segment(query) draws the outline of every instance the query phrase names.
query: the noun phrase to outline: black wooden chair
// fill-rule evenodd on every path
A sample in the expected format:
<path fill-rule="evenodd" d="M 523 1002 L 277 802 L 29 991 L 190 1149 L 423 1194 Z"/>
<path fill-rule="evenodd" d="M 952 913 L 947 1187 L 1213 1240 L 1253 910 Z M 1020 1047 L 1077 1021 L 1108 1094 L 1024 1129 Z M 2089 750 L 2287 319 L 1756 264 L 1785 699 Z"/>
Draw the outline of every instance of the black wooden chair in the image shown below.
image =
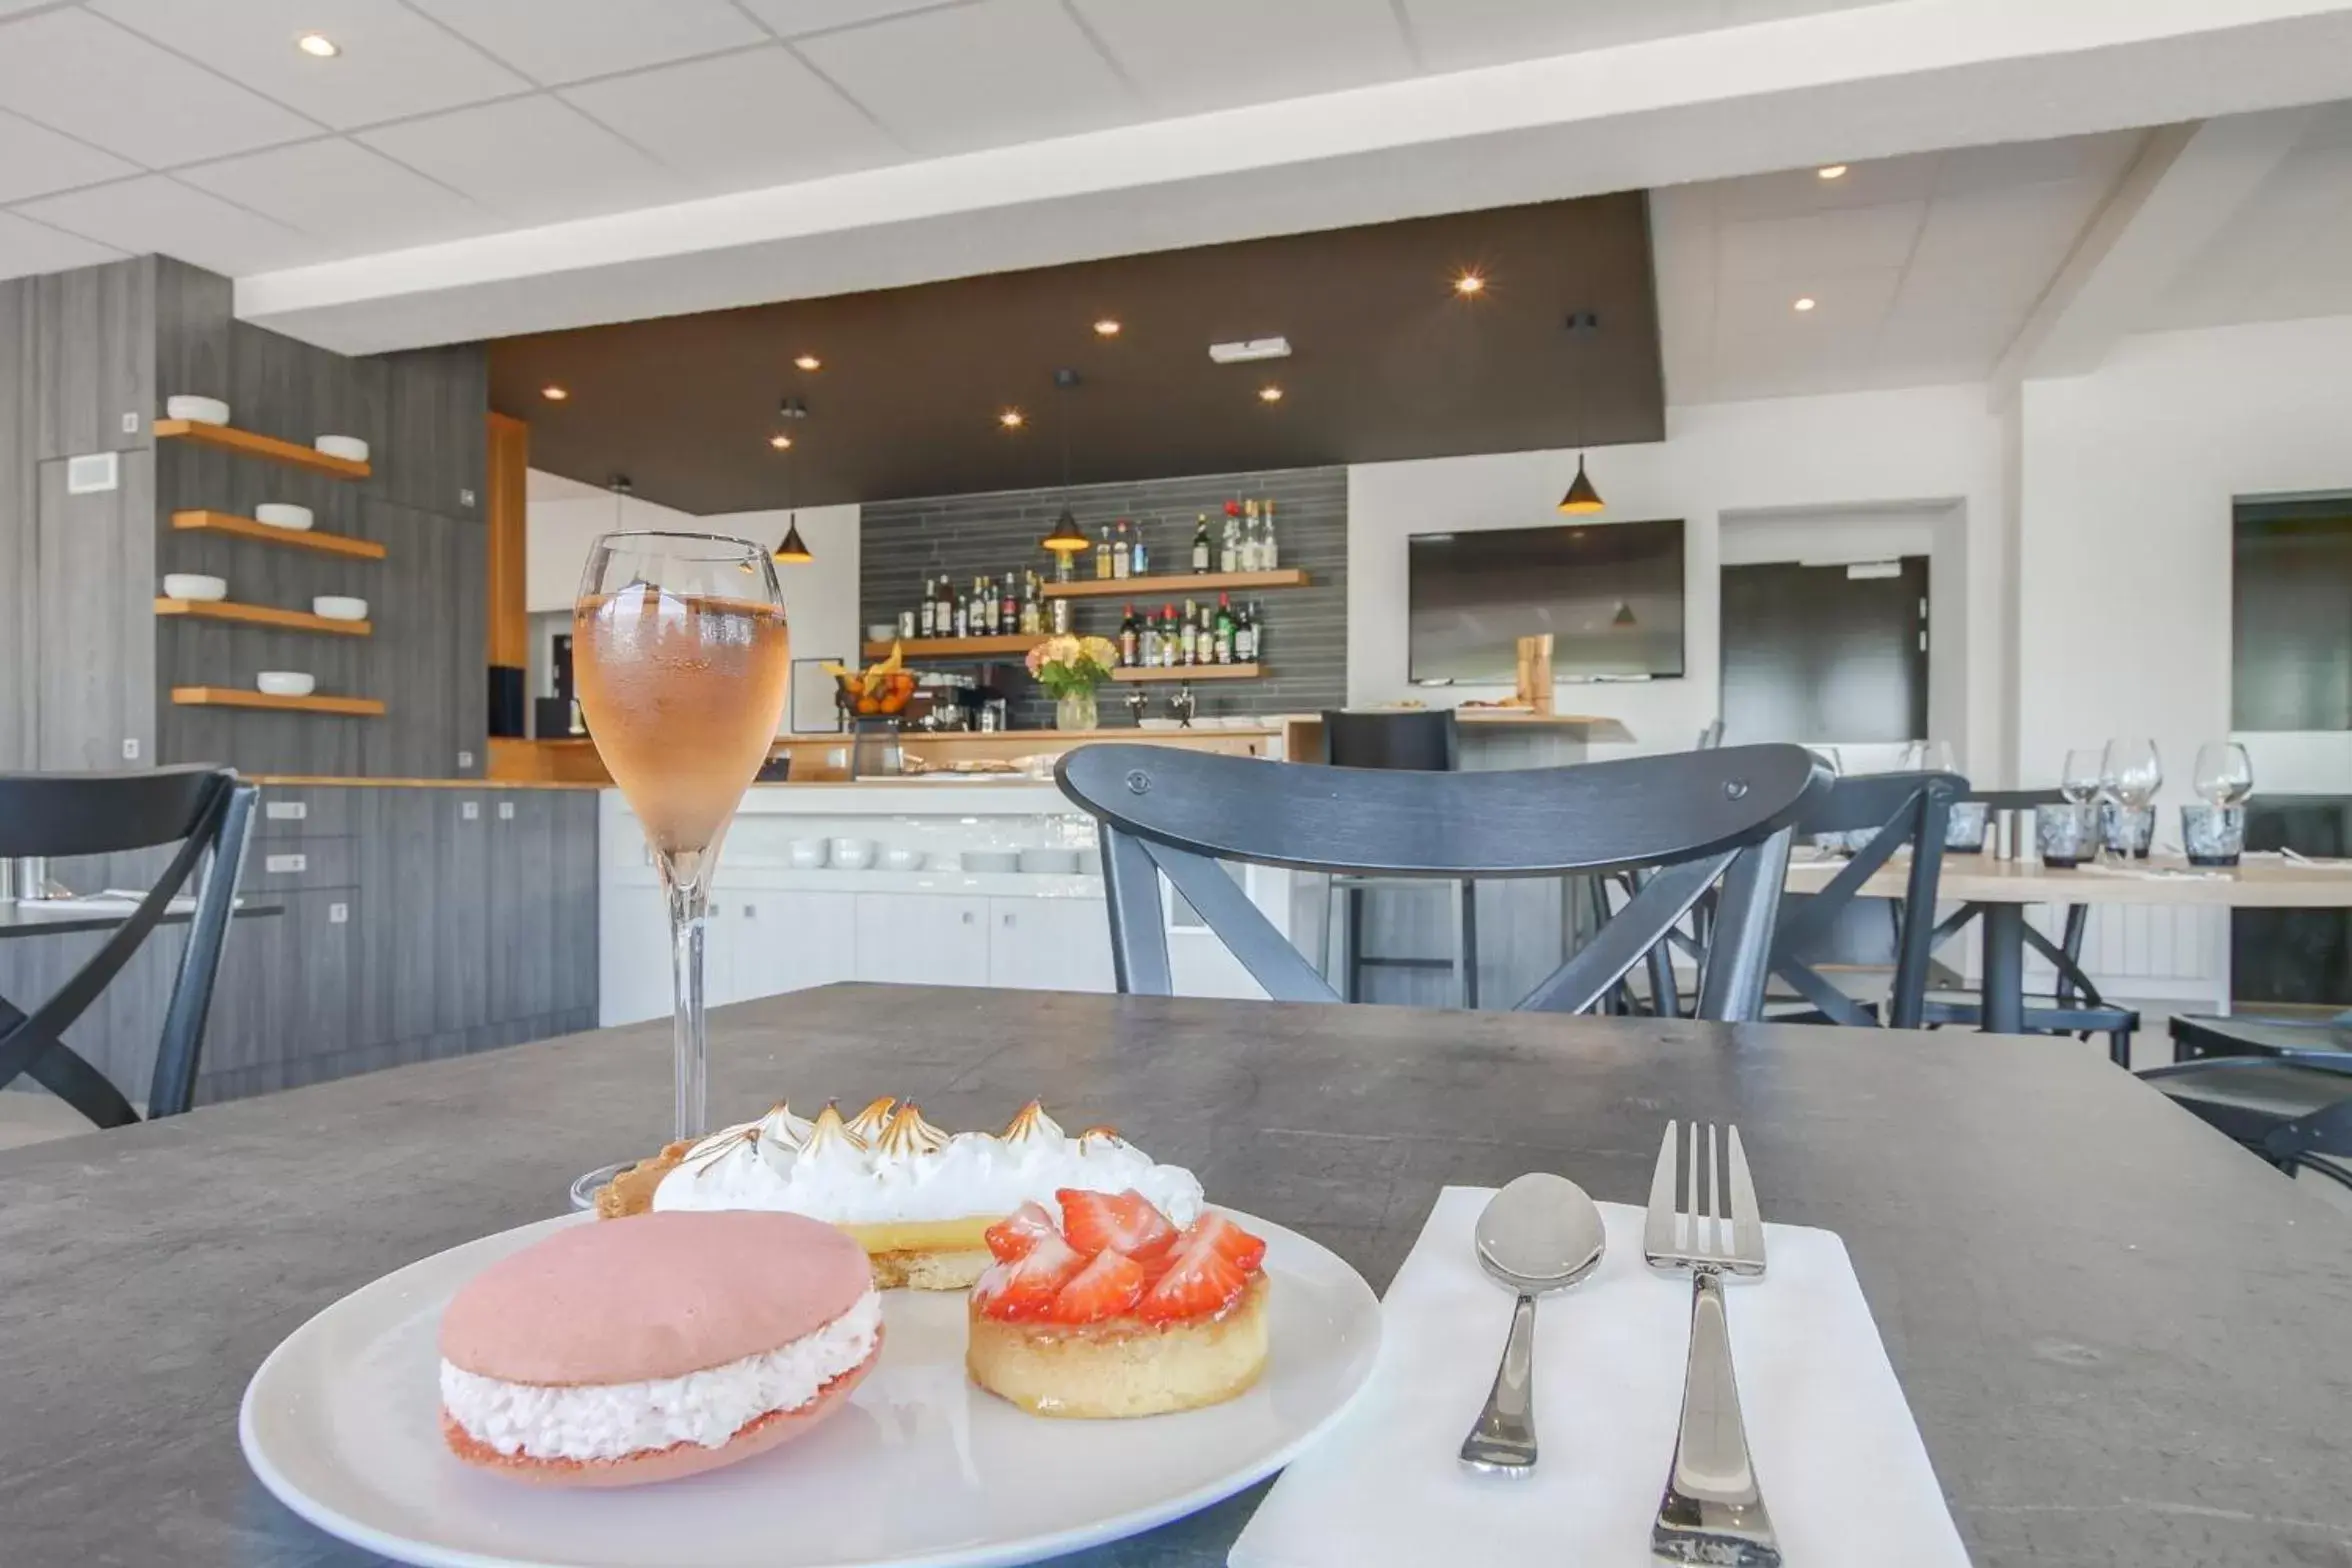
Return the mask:
<path fill-rule="evenodd" d="M 2142 1070 L 2138 1076 L 2186 1110 L 2290 1174 L 2307 1173 L 2352 1187 L 2352 1052 L 2284 1051 L 2272 1055 L 2205 1058 Z"/>
<path fill-rule="evenodd" d="M 170 902 L 202 866 L 185 947 L 165 1015 L 148 1098 L 149 1118 L 178 1114 L 190 1108 L 207 1015 L 234 903 L 245 841 L 258 791 L 225 768 L 197 765 L 118 773 L 0 774 L 0 857 L 108 855 L 179 844 L 164 873 L 82 967 L 29 1014 L 0 998 L 0 1087 L 26 1073 L 102 1128 L 133 1124 L 140 1116 L 118 1088 L 65 1043 L 62 1036 L 101 994 L 168 912 Z"/>
<path fill-rule="evenodd" d="M 1333 766 L 1451 773 L 1459 769 L 1459 729 L 1453 710 L 1362 712 L 1327 710 L 1322 715 L 1326 763 Z M 1325 919 L 1345 931 L 1345 958 L 1341 991 L 1344 1001 L 1360 1000 L 1363 968 L 1448 969 L 1455 975 L 1458 1004 L 1466 1010 L 1479 1006 L 1475 883 L 1465 879 L 1452 881 L 1457 939 L 1452 958 L 1364 953 L 1364 894 L 1385 879 L 1362 876 L 1333 876 L 1328 893 L 1340 902 L 1341 916 L 1333 922 L 1327 898 Z"/>
<path fill-rule="evenodd" d="M 2174 1062 L 2221 1056 L 2265 1057 L 2315 1052 L 2352 1053 L 2352 1010 L 2321 1016 L 2279 1016 L 2257 1013 L 2234 1013 L 2229 1015 L 2173 1014 L 2167 1021 Z"/>
<path fill-rule="evenodd" d="M 1892 964 L 1892 981 L 1882 1014 L 1889 1028 L 1920 1028 L 1933 946 L 1934 915 L 1950 806 L 1966 792 L 1966 779 L 1948 773 L 1890 773 L 1839 778 L 1798 822 L 1800 835 L 1872 834 L 1818 893 L 1786 895 L 1772 946 L 1771 975 L 1811 1006 L 1793 1020 L 1871 1027 L 1881 1024 L 1881 1009 L 1855 999 L 1821 972 L 1827 966 Z M 1860 897 L 1860 888 L 1906 845 L 1912 852 L 1904 896 L 1899 900 Z"/>
<path fill-rule="evenodd" d="M 1793 821 L 1830 786 L 1826 770 L 1798 746 L 1761 746 L 1538 770 L 1413 773 L 1280 763 L 1138 745 L 1095 745 L 1068 752 L 1056 768 L 1060 788 L 1099 822 L 1116 978 L 1122 992 L 1168 996 L 1172 984 L 1159 879 L 1164 876 L 1275 1000 L 1337 1002 L 1340 996 L 1217 864 L 1224 859 L 1314 873 L 1433 878 L 1563 877 L 1651 867 L 1639 893 L 1584 945 L 1516 1004 L 1522 1010 L 1577 1012 L 1593 1008 L 1709 889 L 1720 886 L 1711 950 L 1701 978 L 1698 1016 L 1731 1021 L 1756 1018 Z"/>

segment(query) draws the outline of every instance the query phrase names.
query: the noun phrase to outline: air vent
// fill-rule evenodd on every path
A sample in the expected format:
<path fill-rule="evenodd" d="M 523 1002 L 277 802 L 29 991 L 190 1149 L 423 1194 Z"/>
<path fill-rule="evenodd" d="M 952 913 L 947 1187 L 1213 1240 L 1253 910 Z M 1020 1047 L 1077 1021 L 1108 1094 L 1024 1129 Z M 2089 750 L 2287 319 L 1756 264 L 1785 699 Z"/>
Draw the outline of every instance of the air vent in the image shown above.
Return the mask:
<path fill-rule="evenodd" d="M 1285 337 L 1275 336 L 1258 339 L 1211 344 L 1209 348 L 1210 358 L 1220 364 L 1227 364 L 1286 358 L 1291 355 L 1291 347 Z"/>
<path fill-rule="evenodd" d="M 119 486 L 119 462 L 117 454 L 111 452 L 76 456 L 68 459 L 67 492 L 76 495 L 115 491 Z"/>

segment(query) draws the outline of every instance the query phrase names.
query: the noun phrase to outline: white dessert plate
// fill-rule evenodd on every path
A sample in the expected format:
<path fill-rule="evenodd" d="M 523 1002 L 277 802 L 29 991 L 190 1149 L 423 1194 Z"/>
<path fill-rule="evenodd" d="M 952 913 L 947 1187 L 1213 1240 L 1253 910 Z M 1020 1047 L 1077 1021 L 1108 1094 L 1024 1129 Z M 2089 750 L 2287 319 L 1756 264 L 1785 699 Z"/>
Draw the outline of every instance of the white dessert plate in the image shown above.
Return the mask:
<path fill-rule="evenodd" d="M 1126 1537 L 1197 1511 L 1275 1472 L 1330 1428 L 1369 1381 L 1380 1347 L 1380 1306 L 1362 1278 L 1334 1253 L 1288 1229 L 1237 1212 L 1236 1219 L 1267 1241 L 1272 1343 L 1264 1381 L 1239 1399 L 1204 1410 L 1128 1421 L 1064 1421 L 1032 1417 L 970 1385 L 962 1366 L 967 1331 L 964 1293 L 888 1292 L 882 1358 L 847 1405 L 806 1436 L 724 1470 L 627 1490 L 556 1490 L 520 1485 L 464 1466 L 446 1451 L 438 1429 L 437 1322 L 457 1290 L 485 1266 L 586 1215 L 545 1221 L 467 1243 L 382 1277 L 324 1310 L 279 1344 L 250 1380 L 239 1415 L 240 1446 L 262 1484 L 293 1511 L 335 1537 L 402 1562 L 438 1568 L 851 1568 L 972 1568 L 1029 1562 Z"/>

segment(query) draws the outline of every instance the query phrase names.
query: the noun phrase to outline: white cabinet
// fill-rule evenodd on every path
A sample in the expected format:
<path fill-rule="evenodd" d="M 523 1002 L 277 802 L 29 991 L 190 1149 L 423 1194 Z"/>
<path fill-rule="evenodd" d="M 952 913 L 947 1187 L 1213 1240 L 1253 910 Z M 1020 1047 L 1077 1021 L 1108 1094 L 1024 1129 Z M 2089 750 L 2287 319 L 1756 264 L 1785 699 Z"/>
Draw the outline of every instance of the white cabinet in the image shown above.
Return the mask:
<path fill-rule="evenodd" d="M 1092 899 L 994 897 L 989 900 L 989 944 L 988 985 L 1003 988 L 1106 992 L 1115 988 L 1105 903 Z"/>
<path fill-rule="evenodd" d="M 628 883 L 606 884 L 602 892 L 599 926 L 599 1017 L 601 1026 L 610 1027 L 670 1015 L 673 1005 L 672 963 L 668 913 L 663 894 L 656 888 Z"/>
<path fill-rule="evenodd" d="M 858 980 L 981 987 L 990 984 L 990 933 L 988 918 L 990 900 L 981 897 L 907 893 L 862 893 L 855 895 L 855 976 Z"/>
<path fill-rule="evenodd" d="M 856 976 L 857 933 L 856 894 L 800 891 L 743 892 L 716 897 L 728 979 L 727 1001 L 748 1000 L 850 979 Z"/>

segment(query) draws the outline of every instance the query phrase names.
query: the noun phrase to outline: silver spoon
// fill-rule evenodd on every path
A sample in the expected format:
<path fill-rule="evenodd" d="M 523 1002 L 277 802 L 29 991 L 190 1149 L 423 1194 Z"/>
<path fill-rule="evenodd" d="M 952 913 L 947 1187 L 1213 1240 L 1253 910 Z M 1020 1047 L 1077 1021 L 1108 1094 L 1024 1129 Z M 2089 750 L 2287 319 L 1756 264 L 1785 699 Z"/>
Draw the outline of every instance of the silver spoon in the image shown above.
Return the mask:
<path fill-rule="evenodd" d="M 1463 1464 L 1483 1472 L 1524 1474 L 1534 1467 L 1538 1452 L 1532 1412 L 1533 1331 L 1537 1296 L 1575 1284 L 1595 1269 L 1603 1254 L 1606 1238 L 1598 1207 L 1577 1184 L 1546 1172 L 1519 1176 L 1495 1194 L 1482 1213 L 1475 1228 L 1476 1253 L 1487 1274 L 1518 1294 L 1511 1329 L 1485 1408 L 1459 1452 Z"/>

